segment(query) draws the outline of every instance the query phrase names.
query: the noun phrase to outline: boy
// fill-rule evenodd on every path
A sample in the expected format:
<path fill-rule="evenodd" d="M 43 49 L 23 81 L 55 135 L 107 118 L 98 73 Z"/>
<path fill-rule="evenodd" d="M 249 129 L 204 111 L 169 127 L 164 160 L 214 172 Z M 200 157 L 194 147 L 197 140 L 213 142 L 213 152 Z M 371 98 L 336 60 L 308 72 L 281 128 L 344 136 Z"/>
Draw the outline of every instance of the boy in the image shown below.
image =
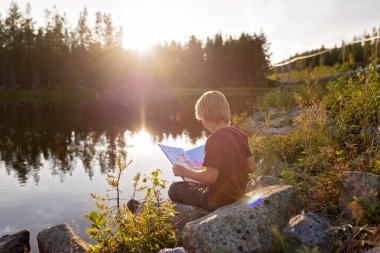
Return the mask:
<path fill-rule="evenodd" d="M 199 207 L 212 211 L 220 207 L 234 202 L 245 194 L 248 177 L 248 173 L 255 171 L 255 162 L 249 149 L 247 137 L 244 133 L 230 125 L 231 114 L 228 102 L 224 95 L 220 92 L 216 91 L 208 91 L 201 96 L 198 100 L 195 107 L 196 118 L 202 121 L 203 126 L 212 133 L 207 139 L 205 147 L 205 154 L 203 165 L 200 170 L 195 171 L 189 170 L 177 164 L 173 166 L 173 175 L 189 178 L 202 183 L 188 182 L 176 182 L 171 185 L 169 191 L 169 198 L 174 201 Z"/>

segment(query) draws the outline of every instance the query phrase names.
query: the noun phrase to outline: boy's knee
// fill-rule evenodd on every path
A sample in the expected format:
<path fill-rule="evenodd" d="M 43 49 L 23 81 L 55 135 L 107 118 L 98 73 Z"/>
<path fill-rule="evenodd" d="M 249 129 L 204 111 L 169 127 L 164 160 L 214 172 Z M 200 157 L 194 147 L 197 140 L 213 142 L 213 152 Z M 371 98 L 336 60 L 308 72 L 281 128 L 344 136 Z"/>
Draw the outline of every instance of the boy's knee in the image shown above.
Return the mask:
<path fill-rule="evenodd" d="M 168 191 L 168 195 L 171 200 L 176 200 L 177 193 L 178 189 L 177 191 L 179 183 L 180 182 L 173 182 L 170 186 Z"/>
<path fill-rule="evenodd" d="M 168 191 L 168 195 L 170 199 L 174 201 L 178 201 L 179 191 L 183 188 L 183 184 L 186 182 L 178 181 L 180 182 L 173 182 L 170 186 Z"/>

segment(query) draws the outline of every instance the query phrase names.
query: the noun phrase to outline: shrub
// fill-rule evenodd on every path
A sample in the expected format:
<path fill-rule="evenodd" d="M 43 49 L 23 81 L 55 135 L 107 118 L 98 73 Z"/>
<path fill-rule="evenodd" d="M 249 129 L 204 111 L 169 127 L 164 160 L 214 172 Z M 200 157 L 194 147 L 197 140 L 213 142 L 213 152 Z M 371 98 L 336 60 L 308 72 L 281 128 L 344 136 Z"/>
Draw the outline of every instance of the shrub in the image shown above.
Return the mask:
<path fill-rule="evenodd" d="M 163 248 L 174 246 L 176 241 L 175 234 L 172 226 L 175 212 L 170 201 L 160 199 L 160 191 L 165 188 L 166 181 L 159 179 L 159 171 L 153 171 L 150 176 L 145 176 L 142 180 L 140 174 L 136 174 L 133 185 L 135 190 L 132 196 L 135 196 L 136 191 L 145 191 L 145 196 L 141 207 L 134 215 L 128 208 L 126 203 L 121 203 L 120 192 L 120 178 L 123 171 L 127 168 L 130 163 L 126 164 L 126 154 L 121 154 L 116 159 L 117 171 L 115 175 L 111 174 L 107 174 L 107 181 L 112 190 L 116 191 L 116 197 L 112 198 L 108 194 L 104 197 L 94 194 L 90 195 L 97 200 L 96 206 L 100 211 L 93 211 L 85 217 L 91 221 L 91 227 L 86 229 L 86 233 L 98 242 L 88 246 L 88 252 L 156 252 Z M 145 185 L 140 186 L 140 183 L 150 183 L 149 187 Z M 117 205 L 109 205 L 110 201 Z"/>

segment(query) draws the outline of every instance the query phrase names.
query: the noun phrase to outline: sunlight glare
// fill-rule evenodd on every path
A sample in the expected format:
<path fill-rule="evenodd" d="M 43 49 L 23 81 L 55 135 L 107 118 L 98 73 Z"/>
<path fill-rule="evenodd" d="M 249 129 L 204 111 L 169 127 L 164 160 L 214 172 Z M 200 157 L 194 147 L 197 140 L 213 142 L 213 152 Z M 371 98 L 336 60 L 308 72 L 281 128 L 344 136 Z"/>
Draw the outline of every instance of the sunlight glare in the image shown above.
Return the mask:
<path fill-rule="evenodd" d="M 147 151 L 152 144 L 152 136 L 143 128 L 139 131 L 129 136 L 131 138 L 128 138 L 127 142 L 133 150 L 137 153 L 143 153 Z"/>
<path fill-rule="evenodd" d="M 123 22 L 124 37 L 123 38 L 123 47 L 129 49 L 135 50 L 139 53 L 149 53 L 153 46 L 162 42 L 175 39 L 183 28 L 181 23 L 172 22 L 180 17 L 175 17 L 176 12 L 169 7 L 165 12 L 158 12 L 157 9 L 148 9 L 143 5 L 139 5 L 134 11 L 133 13 L 129 13 L 128 17 Z M 182 37 L 177 39 L 181 39 Z"/>

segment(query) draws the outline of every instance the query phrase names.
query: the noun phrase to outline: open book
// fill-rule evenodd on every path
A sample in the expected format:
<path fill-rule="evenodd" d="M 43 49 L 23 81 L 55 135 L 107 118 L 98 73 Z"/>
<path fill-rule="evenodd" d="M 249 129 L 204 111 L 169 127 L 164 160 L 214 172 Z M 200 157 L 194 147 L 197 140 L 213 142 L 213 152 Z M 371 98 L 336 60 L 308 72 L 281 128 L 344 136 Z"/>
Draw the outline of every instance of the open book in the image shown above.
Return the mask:
<path fill-rule="evenodd" d="M 202 165 L 204 157 L 204 150 L 205 146 L 203 145 L 187 151 L 183 150 L 185 149 L 175 147 L 167 146 L 162 144 L 158 144 L 159 146 L 168 158 L 172 164 L 172 165 L 177 164 L 178 164 L 188 169 L 193 170 L 198 170 Z M 195 181 L 187 178 L 183 178 L 184 181 Z"/>

